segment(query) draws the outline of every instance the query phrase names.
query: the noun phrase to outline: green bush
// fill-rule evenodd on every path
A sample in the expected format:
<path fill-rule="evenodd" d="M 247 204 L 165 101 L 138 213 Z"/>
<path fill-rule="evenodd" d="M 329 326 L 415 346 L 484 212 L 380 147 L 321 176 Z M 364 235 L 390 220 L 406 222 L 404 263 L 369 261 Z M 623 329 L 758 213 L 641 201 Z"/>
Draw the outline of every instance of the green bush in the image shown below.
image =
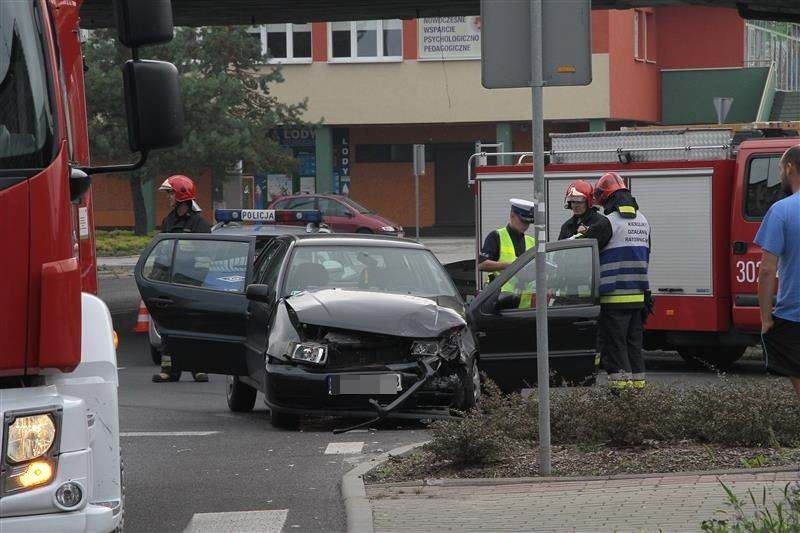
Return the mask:
<path fill-rule="evenodd" d="M 710 533 L 724 533 L 733 532 L 737 533 L 754 532 L 800 533 L 800 481 L 787 484 L 784 488 L 781 499 L 769 505 L 767 501 L 767 490 L 763 488 L 758 499 L 750 488 L 747 494 L 754 507 L 752 514 L 746 511 L 744 502 L 726 485 L 722 484 L 728 499 L 727 504 L 732 512 L 732 519 L 714 519 L 702 521 L 701 530 Z"/>
<path fill-rule="evenodd" d="M 97 230 L 95 234 L 97 255 L 100 256 L 122 256 L 139 255 L 151 240 L 155 232 L 152 232 L 144 236 L 135 236 L 132 231 L 124 230 Z"/>
<path fill-rule="evenodd" d="M 603 387 L 566 389 L 553 389 L 551 396 L 551 436 L 553 444 L 604 445 L 619 447 L 638 446 L 654 442 L 669 442 L 690 441 L 731 446 L 754 446 L 791 447 L 800 446 L 800 403 L 785 379 L 771 379 L 756 381 L 734 380 L 725 378 L 719 384 L 682 388 L 674 386 L 649 385 L 645 390 L 612 391 Z M 536 393 L 523 398 L 519 393 L 505 395 L 491 381 L 487 381 L 479 407 L 460 417 L 433 424 L 432 441 L 427 448 L 440 459 L 458 464 L 482 464 L 496 459 L 500 453 L 516 443 L 529 445 L 538 438 L 538 399 Z"/>

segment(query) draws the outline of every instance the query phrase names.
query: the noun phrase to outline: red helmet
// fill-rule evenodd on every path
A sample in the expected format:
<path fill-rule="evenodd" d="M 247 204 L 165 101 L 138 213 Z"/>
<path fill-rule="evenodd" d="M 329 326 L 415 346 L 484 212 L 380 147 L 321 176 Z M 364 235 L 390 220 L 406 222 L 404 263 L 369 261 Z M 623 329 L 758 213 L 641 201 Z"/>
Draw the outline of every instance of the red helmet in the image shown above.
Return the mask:
<path fill-rule="evenodd" d="M 570 202 L 575 201 L 583 201 L 587 203 L 587 208 L 591 208 L 593 203 L 593 186 L 584 180 L 576 180 L 570 184 L 566 190 L 564 204 L 565 209 L 570 209 Z"/>
<path fill-rule="evenodd" d="M 608 172 L 601 177 L 597 182 L 594 189 L 594 199 L 596 203 L 603 204 L 609 197 L 613 193 L 619 190 L 628 190 L 625 180 L 618 174 L 614 172 Z"/>
<path fill-rule="evenodd" d="M 194 183 L 189 177 L 182 175 L 173 175 L 166 179 L 159 188 L 159 190 L 174 191 L 176 202 L 180 202 L 196 200 L 196 192 Z"/>

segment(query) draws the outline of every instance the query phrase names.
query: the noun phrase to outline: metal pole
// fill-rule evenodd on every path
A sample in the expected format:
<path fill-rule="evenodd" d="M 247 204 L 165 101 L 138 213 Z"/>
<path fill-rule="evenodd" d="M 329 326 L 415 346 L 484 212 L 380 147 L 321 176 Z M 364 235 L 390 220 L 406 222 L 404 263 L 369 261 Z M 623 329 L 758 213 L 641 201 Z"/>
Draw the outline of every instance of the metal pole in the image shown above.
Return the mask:
<path fill-rule="evenodd" d="M 416 235 L 416 239 L 418 242 L 420 237 L 419 233 L 420 229 L 419 214 L 420 209 L 419 198 L 419 174 L 415 173 L 415 217 Z"/>
<path fill-rule="evenodd" d="M 530 5 L 531 37 L 532 139 L 534 189 L 533 194 L 536 205 L 535 222 L 537 246 L 537 252 L 535 260 L 536 272 L 536 313 L 537 361 L 539 408 L 540 469 L 542 475 L 547 476 L 551 473 L 550 414 L 549 391 L 549 344 L 548 339 L 546 265 L 546 213 L 544 173 L 543 107 L 542 38 L 542 0 L 532 0 Z"/>

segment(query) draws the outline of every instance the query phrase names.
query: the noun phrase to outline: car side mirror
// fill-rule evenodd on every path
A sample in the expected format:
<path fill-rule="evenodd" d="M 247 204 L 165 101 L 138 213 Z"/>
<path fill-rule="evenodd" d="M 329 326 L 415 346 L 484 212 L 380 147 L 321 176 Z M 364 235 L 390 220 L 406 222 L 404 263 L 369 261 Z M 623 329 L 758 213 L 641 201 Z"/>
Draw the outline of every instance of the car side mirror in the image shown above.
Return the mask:
<path fill-rule="evenodd" d="M 264 284 L 249 284 L 246 289 L 246 299 L 263 303 L 271 303 L 272 299 L 272 292 L 269 286 Z"/>
<path fill-rule="evenodd" d="M 177 68 L 170 63 L 160 61 L 138 60 L 126 61 L 123 70 L 124 89 L 130 147 L 132 151 L 148 152 L 153 149 L 166 148 L 180 144 L 182 140 L 184 116 L 181 101 Z"/>
<path fill-rule="evenodd" d="M 505 292 L 501 292 L 498 297 L 495 304 L 495 311 L 497 312 L 508 309 L 515 309 L 519 307 L 520 301 L 520 296 L 512 293 Z"/>

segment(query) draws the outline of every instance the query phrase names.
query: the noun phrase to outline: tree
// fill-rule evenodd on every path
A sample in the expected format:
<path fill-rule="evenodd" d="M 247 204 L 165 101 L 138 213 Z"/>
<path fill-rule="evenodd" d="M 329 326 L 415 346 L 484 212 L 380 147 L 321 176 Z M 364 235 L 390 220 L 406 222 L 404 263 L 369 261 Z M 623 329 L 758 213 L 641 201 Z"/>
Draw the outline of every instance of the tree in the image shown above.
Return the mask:
<path fill-rule="evenodd" d="M 260 69 L 265 62 L 259 43 L 241 27 L 206 27 L 202 28 L 178 28 L 174 40 L 164 45 L 144 48 L 140 53 L 141 57 L 173 62 L 179 70 L 184 110 L 184 140 L 181 146 L 152 152 L 143 168 L 131 174 L 131 182 L 136 234 L 145 234 L 146 214 L 141 189 L 142 177 L 160 178 L 175 173 L 197 175 L 209 170 L 214 180 L 225 179 L 226 171 L 242 160 L 249 162 L 254 168 L 289 173 L 297 167 L 293 155 L 268 137 L 269 130 L 280 125 L 303 125 L 302 114 L 306 109 L 306 100 L 296 104 L 284 104 L 270 93 L 270 85 L 284 81 L 278 68 Z M 87 108 L 93 161 L 106 164 L 131 161 L 127 134 L 121 66 L 130 53 L 118 44 L 110 30 L 101 30 L 92 33 L 85 46 Z"/>

